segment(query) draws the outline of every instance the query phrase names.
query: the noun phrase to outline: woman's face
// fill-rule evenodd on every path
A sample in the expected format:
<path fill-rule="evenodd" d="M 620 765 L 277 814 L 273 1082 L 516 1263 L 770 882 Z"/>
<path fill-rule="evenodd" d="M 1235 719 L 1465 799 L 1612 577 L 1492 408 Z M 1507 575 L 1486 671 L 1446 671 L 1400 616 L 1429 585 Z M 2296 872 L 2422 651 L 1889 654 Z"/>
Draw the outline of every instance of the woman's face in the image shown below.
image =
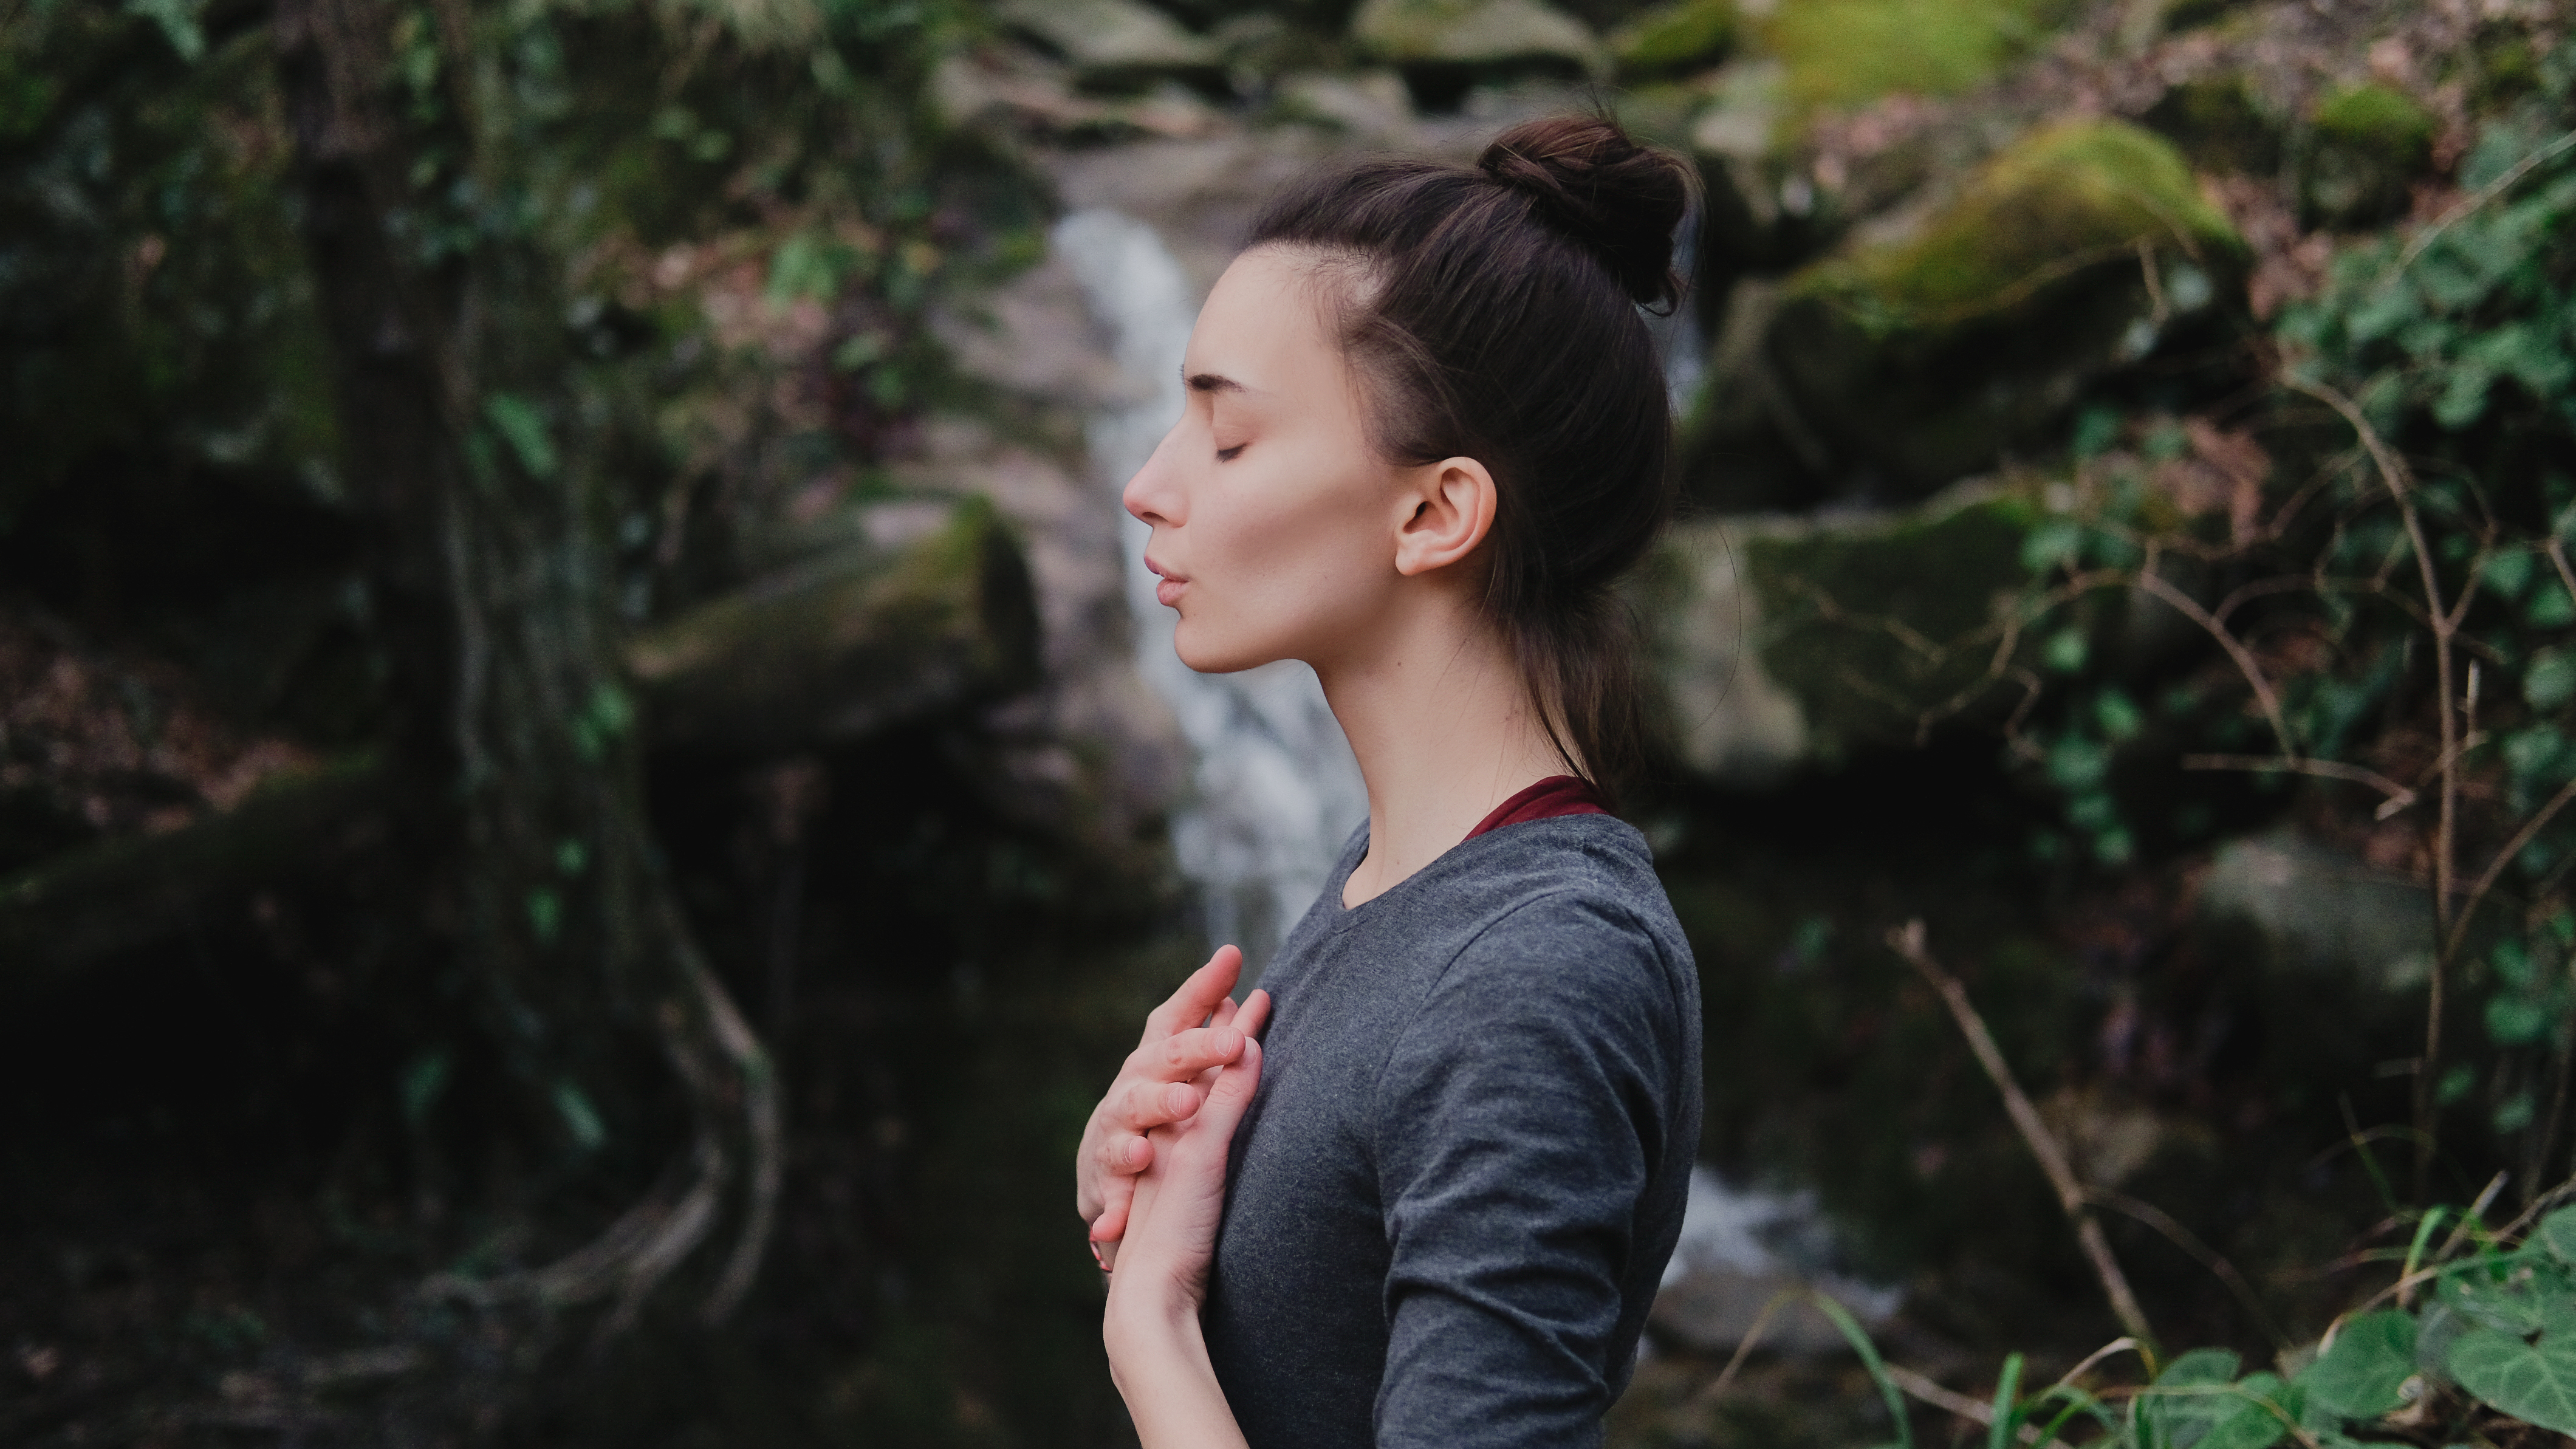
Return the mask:
<path fill-rule="evenodd" d="M 1329 337 L 1310 265 L 1273 247 L 1239 256 L 1219 281 L 1197 320 L 1183 365 L 1189 400 L 1183 415 L 1123 492 L 1126 509 L 1153 527 L 1145 561 L 1159 575 L 1158 598 L 1179 612 L 1175 641 L 1181 661 L 1201 673 L 1233 672 L 1288 657 L 1320 665 L 1361 641 L 1398 586 L 1397 535 L 1407 513 L 1403 470 L 1379 459 L 1369 447 L 1361 399 L 1338 345 Z"/>

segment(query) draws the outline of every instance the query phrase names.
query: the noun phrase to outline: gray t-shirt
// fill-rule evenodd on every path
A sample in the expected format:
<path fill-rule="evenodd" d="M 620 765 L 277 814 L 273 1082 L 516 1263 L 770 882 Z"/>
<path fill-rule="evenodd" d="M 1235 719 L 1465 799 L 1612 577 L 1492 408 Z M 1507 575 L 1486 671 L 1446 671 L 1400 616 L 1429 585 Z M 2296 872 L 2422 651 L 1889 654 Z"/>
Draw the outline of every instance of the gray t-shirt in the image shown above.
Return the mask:
<path fill-rule="evenodd" d="M 1638 831 L 1613 817 L 1588 814 L 1527 821 L 1466 840 L 1382 895 L 1346 911 L 1342 884 L 1366 853 L 1365 828 L 1347 846 L 1320 899 L 1292 932 L 1262 982 L 1275 998 L 1260 1089 L 1233 1143 L 1229 1191 L 1203 1323 L 1215 1370 L 1252 1449 L 1472 1449 L 1599 1444 L 1602 1417 L 1629 1377 L 1642 1324 L 1678 1234 L 1701 1121 L 1701 1015 L 1695 966 Z"/>

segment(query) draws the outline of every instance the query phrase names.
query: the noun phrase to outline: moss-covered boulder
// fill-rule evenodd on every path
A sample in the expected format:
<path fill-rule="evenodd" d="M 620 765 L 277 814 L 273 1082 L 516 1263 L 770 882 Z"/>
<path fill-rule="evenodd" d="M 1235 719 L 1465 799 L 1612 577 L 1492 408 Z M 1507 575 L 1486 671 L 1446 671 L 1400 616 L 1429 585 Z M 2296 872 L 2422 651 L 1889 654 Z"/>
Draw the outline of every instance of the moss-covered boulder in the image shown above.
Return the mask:
<path fill-rule="evenodd" d="M 1623 79 L 1654 79 L 1700 70 L 1722 59 L 1735 38 L 1737 18 L 1734 0 L 1672 0 L 1631 18 L 1606 38 Z"/>
<path fill-rule="evenodd" d="M 1432 99 L 1479 79 L 1532 73 L 1595 78 L 1607 73 L 1608 58 L 1595 34 L 1579 21 L 1536 0 L 1365 0 L 1351 20 L 1351 38 L 1363 55 L 1400 68 L 1418 92 Z"/>
<path fill-rule="evenodd" d="M 1950 95 L 1968 90 L 1990 79 L 2055 26 L 2072 7 L 2064 0 L 1781 0 L 1757 29 L 1764 46 L 1788 66 L 1790 98 L 1800 110 L 1861 104 L 1890 94 Z"/>
<path fill-rule="evenodd" d="M 1185 28 L 1166 14 L 1136 0 L 1008 0 L 996 10 L 1003 25 L 1071 64 L 1077 82 L 1088 90 L 1129 91 L 1162 79 L 1209 81 L 1221 75 L 1224 57 L 1218 44 Z"/>
<path fill-rule="evenodd" d="M 1862 751 L 1916 746 L 1933 729 L 1998 721 L 2023 692 L 1997 664 L 1998 620 L 2034 579 L 2027 539 L 2050 516 L 2037 485 L 1976 483 L 1911 509 L 1825 520 L 1770 516 L 1697 520 L 1679 525 L 1641 577 L 1635 601 L 1648 624 L 1650 654 L 1682 761 L 1705 780 L 1736 788 L 1766 787 L 1807 768 L 1833 768 Z"/>
<path fill-rule="evenodd" d="M 879 729 L 1002 696 L 1034 683 L 1038 669 L 1038 632 L 1032 587 L 1016 544 L 990 505 L 928 501 L 852 513 L 847 546 L 819 553 L 739 592 L 700 606 L 638 635 L 628 649 L 628 665 L 642 688 L 655 742 L 758 753 L 856 739 Z"/>
<path fill-rule="evenodd" d="M 2138 127 L 2109 120 L 2079 120 L 2046 127 L 2006 147 L 1972 175 L 1955 198 L 1895 238 L 1857 237 L 1792 277 L 1766 342 L 1769 358 L 1806 425 L 1841 468 L 1860 470 L 1881 496 L 1921 496 L 1955 479 L 1992 468 L 2007 448 L 2054 425 L 2083 391 L 2109 373 L 2145 360 L 2172 336 L 2215 320 L 2242 269 L 2245 249 L 2225 216 L 2202 197 L 2188 165 L 2168 142 Z"/>
<path fill-rule="evenodd" d="M 2310 222 L 2335 227 L 2365 226 L 2402 214 L 2408 206 L 2412 182 L 2428 168 L 2438 125 L 2433 115 L 2410 97 L 2385 85 L 2368 84 L 2330 92 L 2319 101 L 2311 118 L 2310 142 L 2301 172 L 2301 204 Z"/>

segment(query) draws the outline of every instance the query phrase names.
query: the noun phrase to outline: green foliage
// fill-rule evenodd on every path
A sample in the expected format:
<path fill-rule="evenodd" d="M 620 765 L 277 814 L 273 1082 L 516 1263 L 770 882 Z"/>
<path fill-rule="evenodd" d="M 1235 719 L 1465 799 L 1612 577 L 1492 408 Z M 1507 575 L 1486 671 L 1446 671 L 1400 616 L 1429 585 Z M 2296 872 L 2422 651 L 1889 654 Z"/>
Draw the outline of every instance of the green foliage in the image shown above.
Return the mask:
<path fill-rule="evenodd" d="M 1675 0 L 1635 16 L 1608 38 L 1623 75 L 1639 78 L 1666 75 L 1716 63 L 1733 40 L 1737 22 L 1733 0 Z"/>
<path fill-rule="evenodd" d="M 2070 8 L 2058 0 L 1787 0 L 1761 26 L 1762 39 L 1787 64 L 1789 98 L 1802 109 L 1860 104 L 1891 93 L 1952 94 L 1977 86 L 2040 41 Z"/>
<path fill-rule="evenodd" d="M 2071 1380 L 2026 1395 L 2020 1391 L 2021 1355 L 2009 1357 L 1996 1385 L 1989 1445 L 1999 1449 L 2036 1427 L 2047 1438 L 2081 1414 L 2106 1430 L 2090 1442 L 2104 1449 L 2263 1449 L 2287 1441 L 2338 1449 L 2378 1440 L 2397 1426 L 2385 1423 L 2445 1385 L 2492 1414 L 2563 1433 L 2576 1433 L 2576 1277 L 2567 1270 L 2576 1250 L 2576 1207 L 2562 1207 L 2541 1220 L 2518 1244 L 2502 1243 L 2468 1218 L 2465 1255 L 2449 1263 L 2421 1264 L 2418 1254 L 2431 1231 L 2460 1217 L 2438 1210 L 2425 1216 L 2405 1266 L 2409 1284 L 2434 1287 L 2407 1307 L 2378 1309 L 2349 1317 L 2314 1354 L 2284 1355 L 2285 1365 L 2305 1361 L 2295 1372 L 2248 1371 L 2233 1350 L 2200 1347 L 2177 1355 L 2128 1395 L 2127 1414 L 2115 1414 L 2103 1397 Z M 1818 1303 L 1856 1346 L 1869 1373 L 1898 1415 L 1901 1443 L 1910 1443 L 1894 1381 L 1859 1327 L 1820 1297 Z"/>

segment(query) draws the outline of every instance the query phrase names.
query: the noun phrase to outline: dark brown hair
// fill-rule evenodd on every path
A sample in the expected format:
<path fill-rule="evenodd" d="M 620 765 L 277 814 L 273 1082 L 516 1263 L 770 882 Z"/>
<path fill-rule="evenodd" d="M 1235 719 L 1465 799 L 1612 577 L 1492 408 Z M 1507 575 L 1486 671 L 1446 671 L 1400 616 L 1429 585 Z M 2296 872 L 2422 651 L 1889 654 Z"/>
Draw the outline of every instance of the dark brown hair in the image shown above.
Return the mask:
<path fill-rule="evenodd" d="M 1471 456 L 1493 473 L 1500 499 L 1487 550 L 1485 607 L 1512 647 L 1546 730 L 1568 767 L 1608 791 L 1634 780 L 1647 756 L 1634 621 L 1612 587 L 1649 547 L 1671 510 L 1671 421 L 1661 360 L 1638 308 L 1677 306 L 1682 283 L 1671 267 L 1673 236 L 1690 200 L 1692 175 L 1680 161 L 1636 143 L 1608 116 L 1565 116 L 1526 122 L 1497 137 L 1474 168 L 1400 159 L 1364 160 L 1311 177 L 1271 202 L 1255 224 L 1249 244 L 1311 249 L 1356 273 L 1333 291 L 1344 347 L 1373 392 L 1372 439 L 1380 454 L 1409 466 Z"/>

